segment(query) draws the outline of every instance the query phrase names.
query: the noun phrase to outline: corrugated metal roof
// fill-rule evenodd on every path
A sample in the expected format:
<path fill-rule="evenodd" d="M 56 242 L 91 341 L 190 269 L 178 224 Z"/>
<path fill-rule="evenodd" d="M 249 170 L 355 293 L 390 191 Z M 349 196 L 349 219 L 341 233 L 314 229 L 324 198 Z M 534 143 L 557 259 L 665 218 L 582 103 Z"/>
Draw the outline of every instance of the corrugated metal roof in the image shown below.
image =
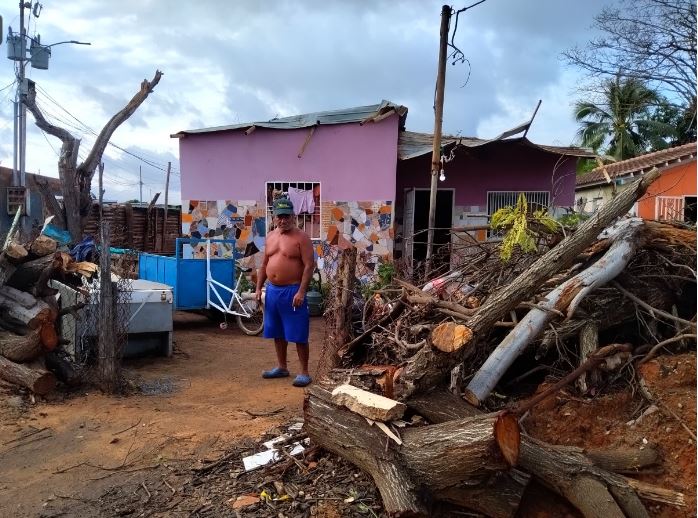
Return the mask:
<path fill-rule="evenodd" d="M 633 158 L 598 167 L 587 173 L 578 177 L 576 181 L 576 186 L 587 186 L 600 183 L 607 183 L 606 177 L 603 172 L 604 168 L 609 177 L 616 178 L 627 176 L 631 174 L 643 173 L 654 167 L 659 167 L 687 159 L 696 159 L 697 145 L 696 141 L 687 144 L 638 156 Z"/>
<path fill-rule="evenodd" d="M 471 148 L 482 146 L 495 142 L 520 142 L 531 147 L 555 154 L 579 157 L 594 157 L 595 155 L 592 151 L 584 148 L 572 147 L 564 147 L 541 145 L 536 144 L 523 137 L 517 138 L 502 138 L 509 133 L 505 132 L 493 139 L 486 140 L 472 137 L 457 137 L 448 135 L 442 136 L 442 148 L 455 144 Z M 420 133 L 404 131 L 399 133 L 398 142 L 398 156 L 400 160 L 406 160 L 431 153 L 433 145 L 433 135 L 426 133 Z"/>
<path fill-rule="evenodd" d="M 285 130 L 305 128 L 317 125 L 333 125 L 338 124 L 375 122 L 396 112 L 400 118 L 400 127 L 403 128 L 408 108 L 385 100 L 379 104 L 356 107 L 344 109 L 303 114 L 280 118 L 276 118 L 265 121 L 188 130 L 183 130 L 170 136 L 174 138 L 180 138 L 186 135 L 247 129 L 255 127 Z"/>

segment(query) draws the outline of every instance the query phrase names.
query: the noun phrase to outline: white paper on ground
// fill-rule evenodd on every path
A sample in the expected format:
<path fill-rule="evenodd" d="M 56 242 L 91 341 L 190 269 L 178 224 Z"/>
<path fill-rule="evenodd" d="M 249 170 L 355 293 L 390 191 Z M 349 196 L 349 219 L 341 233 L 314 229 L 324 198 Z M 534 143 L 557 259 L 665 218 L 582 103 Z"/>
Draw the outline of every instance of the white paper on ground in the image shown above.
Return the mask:
<path fill-rule="evenodd" d="M 276 463 L 284 457 L 279 450 L 268 450 L 243 458 L 243 464 L 246 472 L 248 472 L 266 465 Z M 306 449 L 298 442 L 293 444 L 293 448 L 289 453 L 292 455 L 296 455 L 304 451 Z"/>

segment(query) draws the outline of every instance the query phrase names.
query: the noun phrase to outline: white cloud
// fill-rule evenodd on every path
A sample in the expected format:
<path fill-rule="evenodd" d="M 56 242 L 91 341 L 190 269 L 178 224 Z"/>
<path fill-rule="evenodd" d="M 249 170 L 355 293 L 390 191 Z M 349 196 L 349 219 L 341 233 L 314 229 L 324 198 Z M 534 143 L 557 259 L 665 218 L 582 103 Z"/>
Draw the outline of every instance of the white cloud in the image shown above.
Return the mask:
<path fill-rule="evenodd" d="M 155 164 L 155 168 L 111 147 L 105 154 L 107 197 L 138 198 L 138 166 L 144 170 L 144 197 L 164 187 L 163 169 L 169 160 L 178 171 L 178 141 L 169 136 L 178 130 L 268 119 L 272 117 L 375 103 L 385 98 L 409 106 L 408 129 L 431 132 L 433 125 L 433 99 L 441 5 L 438 0 L 351 2 L 332 0 L 280 0 L 267 5 L 256 0 L 214 1 L 121 0 L 116 2 L 47 1 L 39 19 L 31 22 L 29 34 L 40 33 L 43 44 L 74 39 L 91 42 L 91 46 L 61 45 L 53 48 L 49 71 L 27 70 L 31 76 L 59 105 L 96 131 L 133 96 L 144 78 L 151 79 L 156 69 L 164 71 L 163 79 L 139 110 L 114 134 L 113 142 Z M 465 65 L 448 66 L 444 131 L 469 135 L 492 136 L 528 118 L 538 98 L 545 100 L 529 135 L 537 142 L 568 144 L 574 132 L 569 105 L 575 77 L 563 69 L 558 57 L 564 49 L 588 39 L 587 27 L 605 1 L 575 2 L 539 0 L 534 4 L 513 0 L 490 0 L 461 15 L 455 42 L 470 62 L 470 79 L 463 87 L 469 68 Z M 27 170 L 57 175 L 57 155 L 28 117 Z M 0 92 L 0 161 L 6 166 L 12 164 L 12 89 Z M 39 97 L 43 107 L 73 132 L 80 125 L 50 99 Z M 0 0 L 0 11 L 7 26 L 18 29 L 16 0 Z M 4 59 L 0 65 L 0 88 L 13 81 L 13 63 Z M 95 137 L 82 130 L 84 154 Z M 178 196 L 179 176 L 173 175 L 172 196 Z M 55 150 L 61 148 L 58 139 L 48 137 Z"/>

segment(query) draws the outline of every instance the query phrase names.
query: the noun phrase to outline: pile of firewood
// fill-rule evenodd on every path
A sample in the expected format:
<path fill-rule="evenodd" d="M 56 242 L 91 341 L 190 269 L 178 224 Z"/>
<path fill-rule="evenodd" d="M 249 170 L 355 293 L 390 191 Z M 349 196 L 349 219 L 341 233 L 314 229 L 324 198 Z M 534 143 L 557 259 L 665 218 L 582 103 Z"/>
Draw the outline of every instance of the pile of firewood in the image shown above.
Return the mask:
<path fill-rule="evenodd" d="M 389 516 L 429 516 L 435 501 L 448 502 L 489 516 L 506 517 L 515 515 L 527 484 L 533 478 L 563 496 L 586 517 L 619 516 L 648 516 L 642 500 L 668 502 L 682 495 L 620 475 L 654 462 L 657 458 L 648 452 L 607 451 L 590 453 L 546 444 L 526 435 L 518 423 L 528 410 L 566 385 L 574 384 L 581 396 L 607 388 L 622 375 L 633 377 L 634 367 L 657 354 L 663 347 L 680 346 L 696 349 L 696 230 L 623 216 L 659 174 L 656 169 L 635 182 L 591 218 L 540 255 L 520 254 L 509 262 L 501 262 L 496 245 L 483 246 L 481 252 L 437 280 L 421 285 L 398 280 L 401 296 L 381 306 L 363 334 L 346 337 L 345 311 L 338 302 L 327 324 L 334 327 L 326 339 L 324 363 L 333 365 L 307 393 L 304 409 L 306 429 L 312 441 L 354 463 L 373 477 Z M 556 364 L 553 382 L 541 393 L 511 390 L 512 382 L 541 373 L 546 365 Z M 346 281 L 339 280 L 338 300 L 346 290 Z M 524 369 L 510 369 L 525 357 Z M 353 258 L 340 263 L 340 272 Z"/>
<path fill-rule="evenodd" d="M 91 278 L 99 268 L 91 262 L 76 262 L 67 251 L 58 250 L 57 242 L 46 235 L 40 235 L 28 243 L 21 243 L 11 237 L 11 232 L 0 254 L 0 379 L 25 388 L 35 394 L 44 395 L 54 389 L 57 378 L 64 381 L 71 377 L 69 366 L 55 353 L 62 341 L 59 337 L 60 316 L 80 308 L 70 307 L 61 309 L 57 290 L 49 286 L 50 279 L 54 279 L 79 288 L 82 284 L 82 278 Z"/>

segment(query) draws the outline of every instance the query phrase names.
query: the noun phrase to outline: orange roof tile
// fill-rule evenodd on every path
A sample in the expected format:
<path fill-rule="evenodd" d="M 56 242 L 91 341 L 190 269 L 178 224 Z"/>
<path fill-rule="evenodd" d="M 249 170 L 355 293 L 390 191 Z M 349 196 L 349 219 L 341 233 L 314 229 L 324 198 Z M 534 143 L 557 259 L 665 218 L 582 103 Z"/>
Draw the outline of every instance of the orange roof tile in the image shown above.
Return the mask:
<path fill-rule="evenodd" d="M 687 144 L 641 155 L 633 158 L 606 165 L 604 167 L 607 173 L 611 178 L 615 178 L 627 176 L 631 174 L 641 174 L 655 167 L 660 167 L 689 159 L 696 160 L 697 145 L 696 141 Z M 583 175 L 577 177 L 576 184 L 579 187 L 593 184 L 606 182 L 602 167 L 598 167 Z"/>

